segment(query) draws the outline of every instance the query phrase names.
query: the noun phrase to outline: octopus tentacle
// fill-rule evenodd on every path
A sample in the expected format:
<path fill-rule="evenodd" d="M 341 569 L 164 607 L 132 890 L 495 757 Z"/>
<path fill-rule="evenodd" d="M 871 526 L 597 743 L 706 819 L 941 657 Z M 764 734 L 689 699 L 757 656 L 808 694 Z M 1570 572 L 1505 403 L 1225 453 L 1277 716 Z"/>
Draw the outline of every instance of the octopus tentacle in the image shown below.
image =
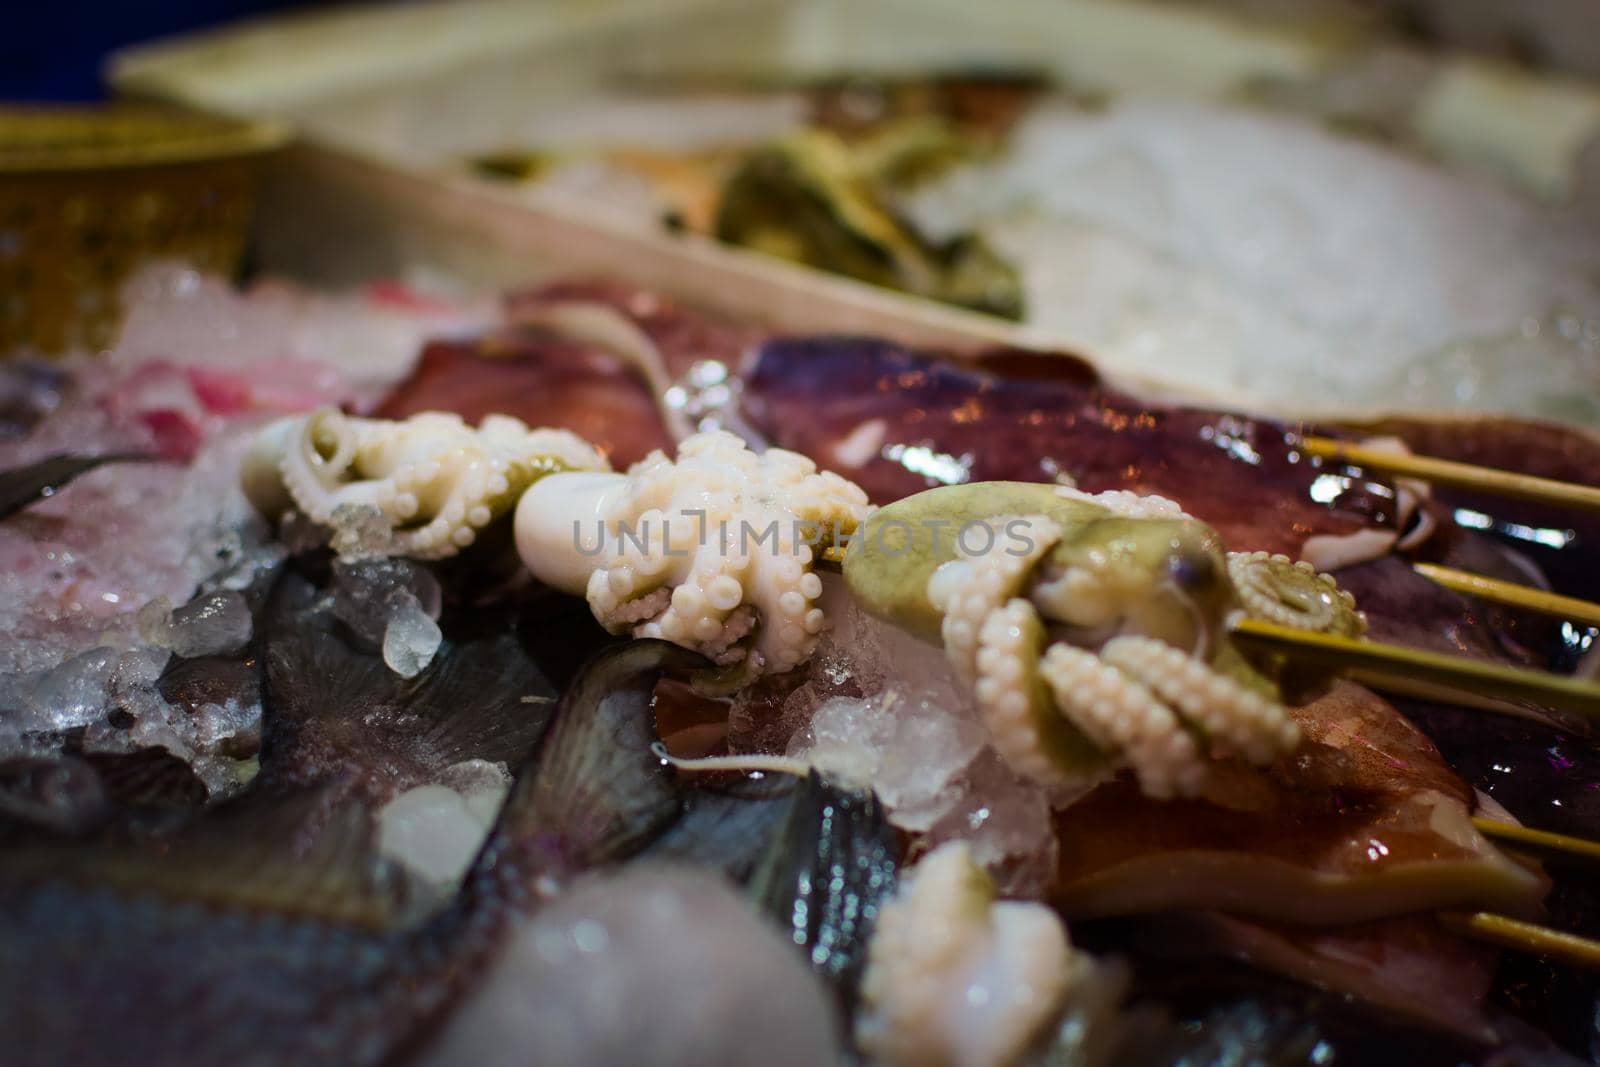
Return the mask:
<path fill-rule="evenodd" d="M 1108 490 L 1097 493 L 1090 493 L 1071 486 L 1056 486 L 1054 492 L 1059 498 L 1097 505 L 1123 517 L 1139 519 L 1192 519 L 1176 501 L 1154 494 L 1142 494 L 1127 490 Z"/>
<path fill-rule="evenodd" d="M 1107 642 L 1100 650 L 1101 659 L 1137 680 L 1193 724 L 1208 739 L 1240 753 L 1253 762 L 1264 764 L 1299 745 L 1299 727 L 1290 719 L 1283 707 L 1163 642 L 1136 636 L 1122 636 Z"/>
<path fill-rule="evenodd" d="M 1062 528 L 1047 517 L 1035 515 L 1016 518 L 996 517 L 990 526 L 1010 530 L 1015 522 L 1025 523 L 1033 548 L 1027 551 L 1010 548 L 1004 551 L 992 550 L 976 557 L 949 561 L 929 580 L 929 598 L 942 613 L 941 635 L 948 657 L 958 676 L 969 685 L 978 673 L 977 658 L 980 631 L 987 619 L 1018 592 L 1031 568 L 1062 538 Z"/>
<path fill-rule="evenodd" d="M 1339 588 L 1332 576 L 1320 573 L 1307 561 L 1292 562 L 1287 556 L 1259 551 L 1250 553 L 1229 553 L 1227 564 L 1229 577 L 1247 613 L 1254 617 L 1285 626 L 1357 637 L 1366 630 L 1366 617 L 1356 610 L 1353 595 Z"/>
<path fill-rule="evenodd" d="M 1206 775 L 1206 762 L 1197 741 L 1174 712 L 1150 689 L 1093 653 L 1065 644 L 1050 645 L 1038 667 L 1063 714 L 1099 747 L 1116 753 L 1133 769 L 1145 794 L 1159 798 L 1193 795 L 1201 791 Z"/>
<path fill-rule="evenodd" d="M 857 1025 L 858 1042 L 874 1061 L 888 1065 L 937 1064 L 1000 1067 L 1017 1062 L 1059 1017 L 1070 998 L 1093 975 L 1092 959 L 1072 946 L 1064 924 L 1050 907 L 1032 902 L 998 900 L 994 884 L 976 864 L 966 843 L 952 842 L 939 847 L 918 863 L 896 896 L 883 905 L 871 937 L 861 986 L 862 1012 Z"/>
<path fill-rule="evenodd" d="M 1080 785 L 1101 775 L 1110 764 L 1109 756 L 1058 712 L 1037 665 L 1046 639 L 1038 613 L 1026 599 L 1016 598 L 991 614 L 981 627 L 978 642 L 974 693 L 995 750 L 1021 775 L 1050 786 Z"/>

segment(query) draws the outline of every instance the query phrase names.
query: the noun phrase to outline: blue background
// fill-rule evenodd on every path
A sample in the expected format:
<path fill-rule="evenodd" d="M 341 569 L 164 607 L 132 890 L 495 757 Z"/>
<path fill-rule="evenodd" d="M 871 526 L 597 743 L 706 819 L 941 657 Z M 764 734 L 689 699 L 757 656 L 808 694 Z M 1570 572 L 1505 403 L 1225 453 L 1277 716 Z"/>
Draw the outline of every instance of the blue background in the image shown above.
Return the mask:
<path fill-rule="evenodd" d="M 312 7 L 319 4 L 281 0 L 173 0 L 169 2 L 93 3 L 80 0 L 9 0 L 0 9 L 0 100 L 93 100 L 103 98 L 102 69 L 108 53 L 122 46 L 278 10 Z"/>

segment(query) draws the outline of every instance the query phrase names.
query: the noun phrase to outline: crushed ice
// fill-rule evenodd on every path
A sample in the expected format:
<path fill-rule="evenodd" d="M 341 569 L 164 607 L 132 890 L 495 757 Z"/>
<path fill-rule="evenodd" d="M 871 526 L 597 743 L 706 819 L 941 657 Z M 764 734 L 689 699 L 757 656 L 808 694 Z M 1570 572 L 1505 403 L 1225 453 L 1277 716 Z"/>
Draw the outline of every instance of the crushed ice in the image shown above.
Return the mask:
<path fill-rule="evenodd" d="M 987 743 L 987 735 L 969 695 L 953 675 L 941 649 L 866 615 L 847 599 L 838 579 L 826 578 L 822 604 L 833 624 L 805 671 L 804 681 L 775 703 L 769 693 L 749 690 L 735 699 L 729 718 L 734 744 L 755 750 L 768 747 L 805 760 L 846 785 L 871 784 L 886 806 L 893 824 L 918 836 L 922 847 L 932 848 L 948 840 L 967 840 L 974 856 L 1010 895 L 1037 895 L 1049 881 L 1056 865 L 1057 845 L 1051 822 L 1051 798 L 1045 790 L 1017 777 Z"/>
<path fill-rule="evenodd" d="M 184 269 L 164 266 L 135 277 L 124 301 L 130 310 L 120 341 L 106 357 L 75 356 L 53 366 L 11 365 L 0 378 L 0 471 L 58 454 L 152 453 L 161 461 L 103 466 L 0 525 L 0 693 L 0 762 L 44 760 L 69 779 L 99 756 L 165 751 L 188 765 L 213 799 L 230 795 L 253 773 L 262 706 L 251 672 L 213 657 L 235 656 L 251 642 L 253 595 L 287 558 L 236 488 L 239 463 L 260 423 L 279 414 L 364 398 L 406 369 L 425 338 L 481 322 L 490 311 L 425 301 L 397 287 L 379 287 L 346 297 L 322 297 L 270 282 L 243 293 Z M 417 580 L 387 602 L 374 640 L 398 672 L 414 675 L 437 649 L 437 585 Z M 179 668 L 193 684 L 181 694 L 168 682 Z"/>
<path fill-rule="evenodd" d="M 1129 100 L 1092 113 L 1066 107 L 1039 107 L 1020 123 L 1004 158 L 955 171 L 917 191 L 905 209 L 933 233 L 978 229 L 1022 270 L 1032 324 L 1097 354 L 1109 366 L 1189 385 L 1218 396 L 1237 394 L 1320 410 L 1339 404 L 1383 410 L 1476 408 L 1599 424 L 1600 240 L 1578 208 L 1544 208 L 1488 181 L 1304 120 L 1226 105 Z"/>

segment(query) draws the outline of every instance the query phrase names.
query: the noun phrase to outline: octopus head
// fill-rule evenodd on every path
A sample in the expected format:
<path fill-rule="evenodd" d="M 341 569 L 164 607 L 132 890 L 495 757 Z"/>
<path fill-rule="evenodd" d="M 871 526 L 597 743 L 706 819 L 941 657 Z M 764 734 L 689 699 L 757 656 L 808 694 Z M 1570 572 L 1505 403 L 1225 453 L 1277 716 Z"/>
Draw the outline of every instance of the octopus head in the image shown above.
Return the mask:
<path fill-rule="evenodd" d="M 1225 553 L 1216 533 L 1205 525 L 1186 518 L 1137 518 L 1109 515 L 1067 531 L 1040 564 L 1032 578 L 1031 599 L 1064 638 L 1080 645 L 1098 645 L 1115 636 L 1129 634 L 1152 637 L 1200 656 L 1208 656 L 1221 636 L 1231 600 Z"/>

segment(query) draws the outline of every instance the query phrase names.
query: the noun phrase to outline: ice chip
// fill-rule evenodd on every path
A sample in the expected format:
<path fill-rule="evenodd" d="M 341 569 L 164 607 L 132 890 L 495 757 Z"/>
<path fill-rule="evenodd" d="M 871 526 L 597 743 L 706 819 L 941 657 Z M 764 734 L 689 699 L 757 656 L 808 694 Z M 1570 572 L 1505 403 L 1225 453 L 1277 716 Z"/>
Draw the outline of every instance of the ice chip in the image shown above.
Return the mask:
<path fill-rule="evenodd" d="M 425 568 L 408 560 L 378 557 L 358 560 L 337 560 L 333 566 L 336 594 L 333 607 L 335 615 L 363 639 L 375 646 L 384 644 L 390 620 L 403 605 L 403 598 L 408 597 L 431 619 L 437 619 L 441 607 L 442 593 L 437 579 Z"/>
<path fill-rule="evenodd" d="M 940 820 L 928 829 L 931 847 L 950 839 L 967 841 L 974 861 L 989 871 L 1004 895 L 1036 898 L 1043 893 L 1056 873 L 1058 849 L 1048 795 L 1042 789 L 1019 778 L 993 749 L 985 747 L 964 769 L 948 791 L 955 797 Z"/>
<path fill-rule="evenodd" d="M 487 826 L 471 809 L 461 794 L 443 785 L 423 785 L 403 792 L 390 801 L 378 814 L 380 852 L 386 857 L 398 863 L 434 887 L 450 887 L 462 877 L 487 834 Z"/>
<path fill-rule="evenodd" d="M 212 588 L 237 591 L 243 593 L 258 585 L 269 581 L 289 556 L 289 551 L 280 543 L 268 542 L 243 547 L 229 565 L 213 577 L 207 585 Z"/>
<path fill-rule="evenodd" d="M 113 694 L 122 694 L 138 689 L 151 687 L 158 681 L 170 657 L 166 650 L 150 646 L 139 646 L 121 654 L 109 681 L 109 687 Z"/>
<path fill-rule="evenodd" d="M 231 700 L 224 703 L 207 703 L 194 710 L 192 717 L 196 743 L 203 749 L 228 750 L 230 754 L 251 755 L 258 749 L 262 712 L 260 703 Z"/>
<path fill-rule="evenodd" d="M 57 666 L 34 677 L 26 687 L 24 729 L 42 732 L 58 732 L 88 725 L 103 717 L 107 704 L 109 686 L 119 658 L 117 651 L 108 647 L 97 647 L 71 658 Z"/>
<path fill-rule="evenodd" d="M 340 560 L 351 561 L 382 557 L 389 550 L 394 526 L 379 508 L 373 506 L 350 504 L 341 504 L 335 508 L 330 520 L 333 531 L 331 546 Z"/>
<path fill-rule="evenodd" d="M 240 593 L 230 590 L 220 590 L 198 596 L 186 604 L 172 611 L 166 625 L 164 640 L 153 641 L 185 659 L 236 652 L 248 644 L 252 631 L 252 620 L 248 605 Z"/>
<path fill-rule="evenodd" d="M 442 634 L 437 624 L 427 613 L 414 595 L 407 590 L 394 595 L 390 602 L 393 608 L 383 635 L 382 647 L 384 662 L 398 674 L 407 678 L 415 677 L 430 664 L 442 641 Z"/>

